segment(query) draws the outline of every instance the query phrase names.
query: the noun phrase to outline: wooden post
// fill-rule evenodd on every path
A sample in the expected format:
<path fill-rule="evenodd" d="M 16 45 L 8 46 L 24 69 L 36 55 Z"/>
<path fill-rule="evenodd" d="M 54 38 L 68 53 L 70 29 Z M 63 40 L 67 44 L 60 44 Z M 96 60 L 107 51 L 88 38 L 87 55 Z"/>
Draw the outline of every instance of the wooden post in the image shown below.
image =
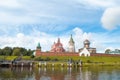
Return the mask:
<path fill-rule="evenodd" d="M 72 67 L 72 63 L 70 63 L 70 67 Z"/>
<path fill-rule="evenodd" d="M 52 67 L 54 67 L 54 63 L 52 63 Z"/>
<path fill-rule="evenodd" d="M 33 63 L 32 65 L 32 61 L 30 64 L 30 67 L 32 67 Z"/>
<path fill-rule="evenodd" d="M 64 65 L 62 62 L 61 64 L 62 68 Z"/>
<path fill-rule="evenodd" d="M 38 67 L 41 67 L 41 62 L 39 62 Z"/>
<path fill-rule="evenodd" d="M 80 59 L 79 66 L 82 66 L 82 61 Z"/>
<path fill-rule="evenodd" d="M 24 64 L 24 63 L 22 62 L 21 64 L 23 68 Z"/>
<path fill-rule="evenodd" d="M 46 68 L 47 64 L 47 63 L 45 62 L 44 64 Z"/>

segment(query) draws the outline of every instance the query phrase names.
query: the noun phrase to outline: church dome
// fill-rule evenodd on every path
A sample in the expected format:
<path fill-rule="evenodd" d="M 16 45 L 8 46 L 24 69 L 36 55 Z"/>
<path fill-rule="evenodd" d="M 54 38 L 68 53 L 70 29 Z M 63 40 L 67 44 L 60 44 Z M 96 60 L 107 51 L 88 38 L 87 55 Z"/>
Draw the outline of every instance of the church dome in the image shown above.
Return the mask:
<path fill-rule="evenodd" d="M 64 52 L 65 51 L 61 42 L 60 43 L 60 39 L 59 37 L 57 43 L 54 43 L 52 47 L 51 52 Z"/>
<path fill-rule="evenodd" d="M 86 39 L 84 42 L 84 44 L 90 44 L 90 41 Z"/>

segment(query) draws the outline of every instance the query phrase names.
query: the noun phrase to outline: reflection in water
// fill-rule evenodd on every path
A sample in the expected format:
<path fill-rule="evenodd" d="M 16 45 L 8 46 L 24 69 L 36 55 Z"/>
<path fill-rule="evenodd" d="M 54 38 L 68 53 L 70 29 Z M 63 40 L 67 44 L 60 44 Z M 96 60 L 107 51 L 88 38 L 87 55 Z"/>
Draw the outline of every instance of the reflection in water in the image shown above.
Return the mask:
<path fill-rule="evenodd" d="M 29 70 L 31 69 L 27 68 L 19 67 L 21 68 L 15 67 L 11 68 L 0 68 L 0 80 L 26 80 L 26 78 L 29 80 L 31 78 L 32 79 L 33 72 Z M 33 78 L 33 80 L 34 80 L 34 79 Z"/>
<path fill-rule="evenodd" d="M 114 67 L 112 66 L 105 67 L 101 66 L 102 67 L 98 66 L 93 66 L 91 67 L 81 67 L 77 68 L 67 67 L 43 67 L 39 68 L 25 67 L 21 67 L 5 68 L 0 68 L 0 80 L 120 80 L 119 74 L 120 76 L 120 70 L 119 66 Z"/>

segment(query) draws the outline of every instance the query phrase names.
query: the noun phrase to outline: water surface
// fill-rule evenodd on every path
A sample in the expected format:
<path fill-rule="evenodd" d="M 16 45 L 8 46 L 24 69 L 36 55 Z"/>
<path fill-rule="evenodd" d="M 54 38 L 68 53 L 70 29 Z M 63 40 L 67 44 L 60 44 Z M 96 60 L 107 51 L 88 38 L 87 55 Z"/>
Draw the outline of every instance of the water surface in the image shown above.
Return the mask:
<path fill-rule="evenodd" d="M 64 67 L 66 68 L 62 67 L 58 67 L 56 68 L 52 67 L 46 68 L 47 67 L 42 68 L 38 68 L 26 67 L 22 68 L 24 67 L 20 67 L 14 68 L 16 67 L 10 68 L 0 68 L 0 80 L 120 80 L 120 70 L 119 66 L 91 66 L 89 67 L 82 67 L 76 68 Z"/>

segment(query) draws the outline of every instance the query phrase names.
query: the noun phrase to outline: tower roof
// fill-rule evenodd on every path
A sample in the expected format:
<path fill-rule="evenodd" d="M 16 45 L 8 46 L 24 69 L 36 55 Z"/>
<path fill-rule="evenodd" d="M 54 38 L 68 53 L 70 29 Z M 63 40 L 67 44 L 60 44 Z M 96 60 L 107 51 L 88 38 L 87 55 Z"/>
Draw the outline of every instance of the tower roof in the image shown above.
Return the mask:
<path fill-rule="evenodd" d="M 74 43 L 74 41 L 72 37 L 72 33 L 70 39 L 69 43 Z"/>
<path fill-rule="evenodd" d="M 58 42 L 56 43 L 60 43 L 60 38 L 58 38 Z"/>
<path fill-rule="evenodd" d="M 84 44 L 90 44 L 90 42 L 87 38 L 84 42 Z"/>
<path fill-rule="evenodd" d="M 37 46 L 38 47 L 42 47 L 40 45 L 40 41 Z"/>

